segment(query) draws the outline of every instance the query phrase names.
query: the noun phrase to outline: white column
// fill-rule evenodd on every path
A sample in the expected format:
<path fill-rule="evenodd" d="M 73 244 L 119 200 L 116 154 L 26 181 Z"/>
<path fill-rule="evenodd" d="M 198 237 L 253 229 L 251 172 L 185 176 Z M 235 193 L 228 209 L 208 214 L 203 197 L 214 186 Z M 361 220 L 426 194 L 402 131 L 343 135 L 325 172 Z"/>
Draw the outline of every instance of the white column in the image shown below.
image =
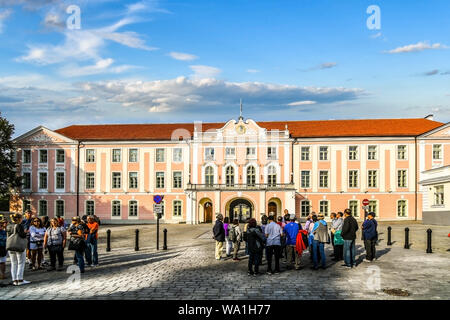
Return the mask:
<path fill-rule="evenodd" d="M 291 178 L 290 174 L 290 170 L 289 162 L 290 164 L 289 149 L 290 143 L 286 142 L 284 144 L 284 182 L 281 183 L 289 183 Z"/>
<path fill-rule="evenodd" d="M 105 190 L 108 194 L 111 190 L 111 182 L 112 178 L 111 173 L 111 156 L 112 150 L 111 148 L 107 148 L 106 151 L 106 168 L 105 172 L 106 180 L 106 186 Z"/>
<path fill-rule="evenodd" d="M 316 145 L 312 145 L 312 153 L 311 151 L 312 157 L 312 161 L 311 180 L 312 192 L 317 192 L 318 190 L 318 171 L 319 151 L 319 147 Z"/>
<path fill-rule="evenodd" d="M 155 186 L 155 164 L 155 148 L 151 148 L 149 154 L 149 190 L 152 194 L 154 192 Z"/>
<path fill-rule="evenodd" d="M 337 192 L 337 184 L 336 186 L 337 181 L 336 176 L 337 178 L 337 152 L 336 147 L 332 145 L 333 146 L 330 146 L 331 161 L 330 166 L 330 180 L 331 192 Z"/>
<path fill-rule="evenodd" d="M 104 149 L 102 148 L 97 148 L 95 152 L 95 161 L 96 165 L 95 180 L 95 189 L 97 193 L 100 193 L 101 191 L 101 160 L 102 152 L 104 152 Z"/>
<path fill-rule="evenodd" d="M 367 146 L 365 145 L 359 145 L 358 148 L 360 151 L 359 157 L 360 161 L 360 177 L 361 185 L 360 192 L 364 192 L 367 188 L 367 172 L 366 168 L 367 160 L 366 150 Z"/>
<path fill-rule="evenodd" d="M 76 170 L 75 161 L 76 153 L 76 149 L 72 148 L 71 150 L 70 148 L 70 157 L 71 161 L 70 168 L 70 175 L 71 177 L 70 182 L 71 180 L 70 187 L 70 192 L 75 192 L 75 178 Z"/>
<path fill-rule="evenodd" d="M 145 177 L 145 173 L 144 175 L 145 169 L 144 161 L 145 157 L 143 148 L 139 148 L 138 155 L 138 167 L 139 165 L 138 180 L 139 192 L 142 193 L 145 191 L 144 185 Z"/>
<path fill-rule="evenodd" d="M 379 173 L 379 188 L 380 192 L 386 192 L 386 187 L 385 189 L 386 184 L 385 173 L 386 175 L 385 160 L 385 151 L 386 149 L 384 144 L 380 144 L 379 147 L 378 153 L 380 166 Z"/>
<path fill-rule="evenodd" d="M 300 171 L 299 167 L 300 159 L 301 146 L 299 145 L 293 145 L 292 153 L 293 152 L 294 153 L 293 160 L 293 164 L 294 180 L 295 188 L 296 190 L 300 190 Z"/>
<path fill-rule="evenodd" d="M 396 158 L 396 146 L 392 144 L 390 146 L 389 144 L 390 156 L 390 189 L 392 192 L 396 191 L 397 187 L 397 177 Z"/>
<path fill-rule="evenodd" d="M 171 192 L 172 184 L 172 178 L 173 180 L 171 168 L 172 160 L 172 148 L 168 147 L 170 148 L 166 148 L 167 153 L 166 156 L 167 156 L 166 161 L 166 174 L 167 178 L 166 185 L 166 192 Z"/>

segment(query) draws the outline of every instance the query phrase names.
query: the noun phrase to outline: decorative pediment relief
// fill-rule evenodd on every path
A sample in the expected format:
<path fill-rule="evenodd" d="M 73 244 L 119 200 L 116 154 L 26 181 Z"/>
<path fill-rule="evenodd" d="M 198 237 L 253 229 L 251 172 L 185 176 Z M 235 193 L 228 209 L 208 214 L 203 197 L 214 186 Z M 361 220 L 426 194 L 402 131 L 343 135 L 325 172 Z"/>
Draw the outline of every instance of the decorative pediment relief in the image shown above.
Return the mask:
<path fill-rule="evenodd" d="M 19 137 L 15 141 L 15 143 L 26 144 L 48 144 L 69 143 L 74 142 L 74 141 L 44 127 L 39 127 Z"/>

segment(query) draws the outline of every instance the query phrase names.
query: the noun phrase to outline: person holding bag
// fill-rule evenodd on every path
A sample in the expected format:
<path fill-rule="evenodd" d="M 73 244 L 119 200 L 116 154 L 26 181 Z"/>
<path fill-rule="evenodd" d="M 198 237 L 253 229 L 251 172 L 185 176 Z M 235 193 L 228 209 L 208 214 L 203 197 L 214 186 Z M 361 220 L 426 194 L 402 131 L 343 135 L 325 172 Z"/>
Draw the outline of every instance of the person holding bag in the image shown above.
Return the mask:
<path fill-rule="evenodd" d="M 8 236 L 6 244 L 6 248 L 9 252 L 11 262 L 11 266 L 12 284 L 17 286 L 29 284 L 30 282 L 23 279 L 23 275 L 26 261 L 27 237 L 24 227 L 21 223 L 23 218 L 21 214 L 17 213 L 11 215 L 12 224 L 7 225 L 7 234 Z"/>
<path fill-rule="evenodd" d="M 46 231 L 44 239 L 44 248 L 47 248 L 50 256 L 50 261 L 51 267 L 46 271 L 55 271 L 53 270 L 61 271 L 63 270 L 64 258 L 64 250 L 66 243 L 66 232 L 64 228 L 60 227 L 58 218 L 53 218 L 50 223 L 50 227 Z M 56 259 L 58 259 L 58 269 L 56 269 Z"/>
<path fill-rule="evenodd" d="M 85 269 L 84 256 L 86 243 L 85 242 L 84 228 L 81 224 L 81 219 L 78 217 L 72 217 L 72 224 L 68 231 L 70 233 L 69 250 L 75 251 L 75 259 L 77 264 L 80 269 L 80 273 L 84 273 Z"/>

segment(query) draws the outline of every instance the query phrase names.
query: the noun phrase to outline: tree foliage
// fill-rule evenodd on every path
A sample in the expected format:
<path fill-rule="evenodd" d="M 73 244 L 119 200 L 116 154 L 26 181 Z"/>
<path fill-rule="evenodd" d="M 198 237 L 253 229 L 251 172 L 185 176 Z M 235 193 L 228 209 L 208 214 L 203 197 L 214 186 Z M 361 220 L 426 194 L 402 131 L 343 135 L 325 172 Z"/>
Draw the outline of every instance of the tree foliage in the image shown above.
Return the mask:
<path fill-rule="evenodd" d="M 12 192 L 21 186 L 22 182 L 22 178 L 16 174 L 16 163 L 14 159 L 15 152 L 12 140 L 12 136 L 14 133 L 14 125 L 10 123 L 6 118 L 2 117 L 0 112 L 0 198 L 2 198 L 10 196 Z"/>

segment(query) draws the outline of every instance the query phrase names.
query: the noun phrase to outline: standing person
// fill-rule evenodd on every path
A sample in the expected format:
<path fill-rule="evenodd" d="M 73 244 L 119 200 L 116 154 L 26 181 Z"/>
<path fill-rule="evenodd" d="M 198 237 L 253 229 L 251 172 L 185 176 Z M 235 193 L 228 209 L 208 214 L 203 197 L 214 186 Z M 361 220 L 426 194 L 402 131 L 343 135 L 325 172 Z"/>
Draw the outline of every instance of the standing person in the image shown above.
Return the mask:
<path fill-rule="evenodd" d="M 229 257 L 231 254 L 232 245 L 232 241 L 230 241 L 229 235 L 230 227 L 231 229 L 229 222 L 229 217 L 225 217 L 224 220 L 223 224 L 225 233 L 226 252 L 226 256 Z"/>
<path fill-rule="evenodd" d="M 233 260 L 236 261 L 240 261 L 240 260 L 237 256 L 243 236 L 242 237 L 242 232 L 239 225 L 239 220 L 234 218 L 233 223 L 233 224 L 230 231 L 230 239 L 233 243 Z"/>
<path fill-rule="evenodd" d="M 265 229 L 267 225 L 268 221 L 268 216 L 262 213 L 261 216 L 261 229 L 264 236 L 265 234 Z M 264 248 L 262 252 L 261 253 L 261 265 L 263 265 L 262 258 L 263 260 L 263 257 L 264 253 L 267 261 L 267 246 L 264 246 Z"/>
<path fill-rule="evenodd" d="M 288 266 L 287 264 L 288 269 L 291 269 L 292 267 L 293 260 L 295 260 L 295 269 L 298 270 L 300 269 L 300 257 L 296 249 L 296 244 L 297 236 L 301 227 L 299 224 L 295 223 L 295 215 L 290 215 L 290 222 L 286 224 L 285 229 L 284 227 L 284 232 L 286 236 L 287 259 Z"/>
<path fill-rule="evenodd" d="M 344 260 L 345 264 L 341 266 L 345 266 L 350 268 L 356 266 L 356 250 L 355 246 L 356 232 L 358 229 L 358 225 L 356 220 L 351 214 L 351 210 L 347 208 L 344 211 L 344 223 L 343 223 L 341 235 L 344 240 Z"/>
<path fill-rule="evenodd" d="M 30 236 L 29 229 L 31 225 L 33 217 L 33 214 L 31 210 L 27 210 L 25 213 L 25 217 L 22 221 L 22 224 L 26 233 L 27 244 L 26 255 L 26 262 L 28 265 L 31 270 L 33 267 L 31 256 L 30 243 Z"/>
<path fill-rule="evenodd" d="M 284 262 L 287 262 L 286 243 L 286 238 L 284 234 L 283 234 L 280 239 L 281 242 L 280 257 L 284 259 Z M 286 224 L 285 224 L 283 220 L 284 218 L 281 216 L 279 216 L 277 220 L 278 220 L 277 223 L 282 229 L 283 230 Z"/>
<path fill-rule="evenodd" d="M 30 246 L 32 261 L 33 269 L 34 271 L 42 269 L 41 265 L 43 258 L 44 238 L 46 229 L 43 227 L 41 219 L 36 217 L 32 220 L 32 224 L 29 229 L 30 235 Z"/>
<path fill-rule="evenodd" d="M 50 220 L 48 216 L 43 216 L 41 220 L 42 221 L 42 225 L 45 230 L 47 230 L 50 226 L 51 225 Z M 42 260 L 42 266 L 48 266 L 48 263 L 45 258 L 46 251 L 44 251 L 44 254 Z M 44 246 L 44 250 L 46 250 L 45 248 Z"/>
<path fill-rule="evenodd" d="M 326 269 L 326 260 L 324 248 L 325 243 L 328 243 L 329 241 L 328 227 L 326 222 L 324 219 L 324 213 L 319 213 L 317 217 L 318 221 L 314 223 L 313 232 L 314 237 L 313 240 L 313 247 L 314 245 L 313 254 L 313 265 L 314 263 L 313 269 L 316 270 L 318 269 L 318 256 L 320 252 L 321 264 L 322 269 Z"/>
<path fill-rule="evenodd" d="M 374 218 L 375 214 L 371 212 L 367 214 L 367 218 L 362 225 L 362 229 L 364 244 L 366 252 L 366 258 L 363 260 L 367 262 L 372 262 L 376 255 L 376 249 L 375 247 L 377 239 L 377 224 Z"/>
<path fill-rule="evenodd" d="M 248 223 L 250 219 L 249 217 L 247 220 L 246 218 L 246 224 L 245 222 L 243 231 L 244 233 L 247 232 L 248 227 Z M 245 254 L 246 256 L 249 255 L 248 248 L 248 243 L 249 242 L 245 241 Z"/>
<path fill-rule="evenodd" d="M 333 223 L 337 220 L 337 216 L 335 212 L 330 213 L 331 225 L 330 233 L 331 243 L 333 247 L 333 252 L 330 256 L 334 257 L 334 232 Z"/>
<path fill-rule="evenodd" d="M 312 218 L 313 214 L 309 214 L 306 219 L 305 224 L 305 230 L 309 230 L 309 227 L 312 222 L 313 222 Z"/>
<path fill-rule="evenodd" d="M 69 250 L 75 250 L 75 257 L 76 263 L 80 269 L 80 273 L 85 273 L 85 264 L 84 260 L 85 248 L 85 241 L 84 228 L 81 224 L 81 219 L 78 217 L 72 217 L 72 223 L 68 230 L 70 237 Z"/>
<path fill-rule="evenodd" d="M 6 248 L 7 234 L 6 230 L 8 222 L 3 216 L 1 216 L 0 221 L 0 280 L 2 280 L 6 279 L 6 268 L 7 252 Z"/>
<path fill-rule="evenodd" d="M 46 271 L 51 271 L 55 270 L 62 271 L 64 262 L 64 250 L 66 243 L 66 230 L 60 226 L 59 220 L 58 218 L 54 218 L 50 221 L 51 225 L 46 231 L 44 239 L 44 248 L 47 248 L 50 256 L 50 268 Z M 56 269 L 56 259 L 58 259 L 58 269 Z"/>
<path fill-rule="evenodd" d="M 215 253 L 215 259 L 220 261 L 221 257 L 223 248 L 223 243 L 225 240 L 225 232 L 223 226 L 223 215 L 219 213 L 218 215 L 217 213 L 216 219 L 217 219 L 213 228 L 213 236 L 216 242 Z"/>
<path fill-rule="evenodd" d="M 63 217 L 62 219 L 62 217 L 58 215 L 56 218 L 57 218 L 59 226 L 61 227 L 65 227 L 65 222 Z"/>
<path fill-rule="evenodd" d="M 333 261 L 339 261 L 343 260 L 343 253 L 344 241 L 341 235 L 342 230 L 336 230 L 334 234 L 334 239 L 335 243 L 334 250 L 334 256 Z"/>
<path fill-rule="evenodd" d="M 259 274 L 259 266 L 261 262 L 261 258 L 264 248 L 264 244 L 265 238 L 263 233 L 261 227 L 257 226 L 256 220 L 252 218 L 249 221 L 247 230 L 244 234 L 244 238 L 248 243 L 249 254 L 248 269 L 248 275 L 255 275 L 255 276 Z M 254 265 L 254 270 L 252 269 Z"/>
<path fill-rule="evenodd" d="M 87 264 L 87 266 L 92 266 L 93 264 L 92 259 L 92 255 L 91 248 L 88 244 L 88 237 L 90 233 L 90 230 L 88 226 L 87 215 L 83 215 L 81 219 L 81 224 L 79 224 L 83 227 L 85 244 L 84 250 L 85 260 Z"/>
<path fill-rule="evenodd" d="M 92 261 L 91 267 L 97 267 L 98 265 L 98 253 L 97 248 L 98 236 L 99 226 L 97 222 L 95 220 L 94 216 L 88 216 L 87 221 L 88 219 L 87 227 L 88 225 L 89 233 L 87 237 L 87 245 L 89 248 L 89 254 L 91 254 L 92 255 L 88 261 Z"/>
<path fill-rule="evenodd" d="M 317 217 L 314 213 L 313 215 L 311 215 L 310 223 L 309 223 L 307 231 L 308 231 L 308 244 L 310 255 L 310 260 L 313 261 L 314 251 L 313 243 L 314 237 L 313 231 L 314 227 L 314 225 L 317 221 Z"/>
<path fill-rule="evenodd" d="M 26 260 L 27 235 L 22 224 L 23 219 L 21 214 L 16 213 L 11 216 L 12 223 L 7 226 L 7 242 L 6 246 L 10 256 L 11 266 L 12 284 L 17 286 L 18 285 L 24 285 L 32 283 L 23 279 L 23 276 Z"/>
<path fill-rule="evenodd" d="M 269 274 L 280 273 L 280 268 L 279 264 L 281 248 L 281 236 L 283 235 L 283 231 L 281 227 L 276 223 L 275 224 L 275 219 L 273 215 L 270 215 L 268 219 L 269 223 L 265 229 L 265 235 L 267 239 L 266 243 L 267 247 L 267 262 L 268 264 L 267 269 L 267 273 Z M 272 267 L 272 255 L 276 256 L 275 257 L 275 272 L 273 272 Z"/>

